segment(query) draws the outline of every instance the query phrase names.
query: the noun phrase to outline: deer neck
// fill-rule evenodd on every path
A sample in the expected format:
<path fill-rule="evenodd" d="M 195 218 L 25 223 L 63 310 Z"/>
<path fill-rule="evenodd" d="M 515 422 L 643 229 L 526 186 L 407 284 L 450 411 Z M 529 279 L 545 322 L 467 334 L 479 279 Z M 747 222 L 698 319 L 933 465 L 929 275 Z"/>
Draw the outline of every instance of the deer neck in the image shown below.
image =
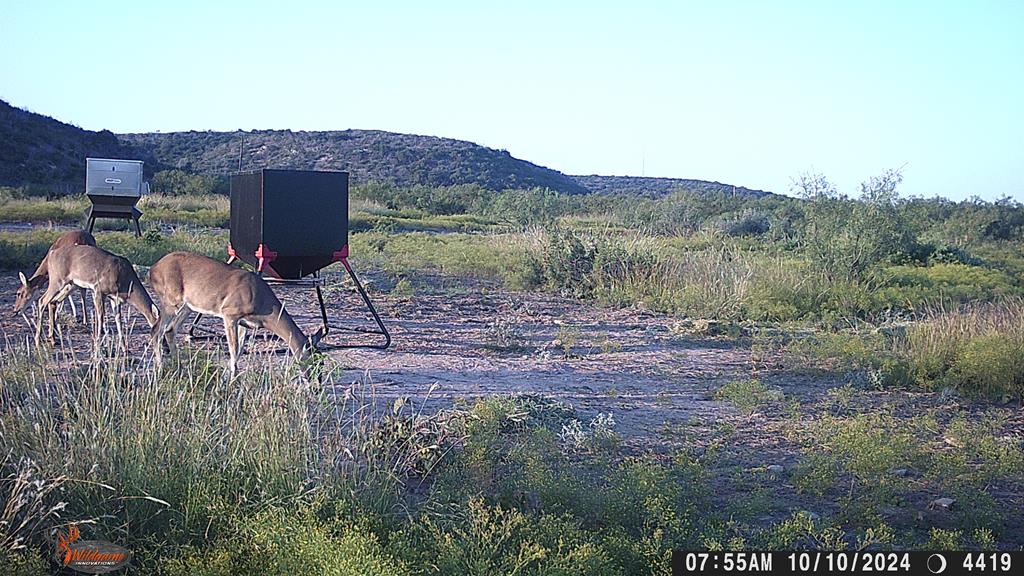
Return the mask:
<path fill-rule="evenodd" d="M 131 305 L 145 317 L 150 327 L 154 327 L 157 322 L 156 308 L 154 302 L 140 282 L 139 284 L 132 286 L 126 301 Z"/>
<path fill-rule="evenodd" d="M 262 326 L 273 333 L 286 342 L 295 359 L 302 360 L 310 355 L 311 347 L 309 338 L 305 335 L 282 306 L 274 313 L 268 315 L 261 319 Z"/>

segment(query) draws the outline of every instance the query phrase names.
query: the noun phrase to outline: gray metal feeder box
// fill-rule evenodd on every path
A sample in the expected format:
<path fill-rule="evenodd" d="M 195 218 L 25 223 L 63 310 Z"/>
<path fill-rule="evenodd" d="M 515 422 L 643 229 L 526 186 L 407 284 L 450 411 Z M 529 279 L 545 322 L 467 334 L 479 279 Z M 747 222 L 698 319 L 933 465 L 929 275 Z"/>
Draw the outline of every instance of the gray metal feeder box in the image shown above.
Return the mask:
<path fill-rule="evenodd" d="M 142 214 L 136 207 L 145 187 L 143 175 L 143 161 L 134 160 L 87 158 L 86 185 L 86 193 L 92 204 L 88 211 L 88 231 L 92 232 L 96 218 L 112 218 L 133 220 L 136 234 L 141 237 L 139 218 Z"/>

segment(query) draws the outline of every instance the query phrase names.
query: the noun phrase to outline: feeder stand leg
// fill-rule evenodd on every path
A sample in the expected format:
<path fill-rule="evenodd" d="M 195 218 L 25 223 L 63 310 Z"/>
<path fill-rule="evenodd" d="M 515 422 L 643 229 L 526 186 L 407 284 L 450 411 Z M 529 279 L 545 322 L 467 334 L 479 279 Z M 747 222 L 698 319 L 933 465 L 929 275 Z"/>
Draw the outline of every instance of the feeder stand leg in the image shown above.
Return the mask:
<path fill-rule="evenodd" d="M 329 332 L 329 328 L 327 314 L 321 288 L 321 287 L 318 283 L 315 287 L 317 297 L 320 309 L 323 327 L 322 337 L 326 337 Z"/>
<path fill-rule="evenodd" d="M 350 277 L 353 281 L 359 293 L 374 319 L 380 329 L 380 334 L 384 335 L 385 341 L 382 345 L 367 346 L 374 348 L 385 349 L 389 347 L 391 342 L 391 336 L 384 324 L 380 318 L 368 295 L 358 279 L 358 278 L 345 258 L 339 259 L 347 271 Z"/>

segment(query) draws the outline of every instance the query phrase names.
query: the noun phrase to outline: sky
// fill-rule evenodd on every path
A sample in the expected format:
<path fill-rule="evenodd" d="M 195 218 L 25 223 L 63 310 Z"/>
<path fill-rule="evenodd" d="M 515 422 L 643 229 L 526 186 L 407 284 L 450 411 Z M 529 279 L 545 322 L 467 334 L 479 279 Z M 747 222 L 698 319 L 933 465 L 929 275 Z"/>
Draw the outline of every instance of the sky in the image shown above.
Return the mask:
<path fill-rule="evenodd" d="M 533 1 L 333 2 L 95 1 L 79 2 L 0 0 L 0 100 L 88 129 L 127 132 L 262 129 L 320 130 L 375 129 L 469 140 L 566 173 L 697 178 L 788 194 L 793 179 L 808 171 L 823 174 L 845 193 L 856 196 L 859 183 L 890 168 L 902 169 L 904 196 L 995 199 L 1007 195 L 1024 202 L 1024 1 L 839 2 Z"/>

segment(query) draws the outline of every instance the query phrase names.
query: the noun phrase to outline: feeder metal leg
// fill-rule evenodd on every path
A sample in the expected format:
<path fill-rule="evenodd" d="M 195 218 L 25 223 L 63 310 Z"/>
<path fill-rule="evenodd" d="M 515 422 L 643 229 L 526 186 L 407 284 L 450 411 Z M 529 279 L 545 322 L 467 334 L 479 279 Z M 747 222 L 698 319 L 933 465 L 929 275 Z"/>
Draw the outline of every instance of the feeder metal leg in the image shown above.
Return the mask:
<path fill-rule="evenodd" d="M 329 331 L 328 319 L 321 287 L 318 283 L 315 287 L 317 297 L 320 309 L 323 327 L 323 331 L 321 337 L 325 337 L 328 335 Z"/>
<path fill-rule="evenodd" d="M 197 312 L 190 327 L 188 335 L 191 339 L 196 337 L 195 331 L 203 315 Z"/>
<path fill-rule="evenodd" d="M 379 331 L 372 332 L 384 336 L 384 342 L 380 344 L 352 345 L 348 345 L 336 346 L 339 348 L 366 348 L 385 349 L 389 347 L 391 342 L 391 336 L 378 314 L 369 297 L 353 270 L 346 260 L 342 258 L 341 262 L 347 271 L 365 304 L 370 312 L 378 327 Z"/>

